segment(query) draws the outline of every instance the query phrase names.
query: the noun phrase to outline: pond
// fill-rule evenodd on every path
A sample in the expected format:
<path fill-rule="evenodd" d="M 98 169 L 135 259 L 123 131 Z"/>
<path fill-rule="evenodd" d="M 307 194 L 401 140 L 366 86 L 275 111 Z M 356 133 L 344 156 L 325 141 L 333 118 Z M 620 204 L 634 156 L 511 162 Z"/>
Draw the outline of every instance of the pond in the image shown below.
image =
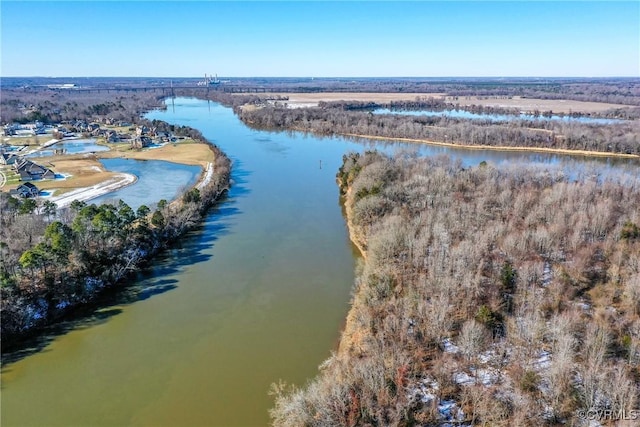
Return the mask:
<path fill-rule="evenodd" d="M 183 190 L 195 184 L 202 170 L 199 166 L 187 165 L 157 160 L 139 160 L 116 158 L 112 159 L 101 159 L 100 161 L 107 170 L 115 172 L 124 172 L 137 176 L 137 181 L 133 184 L 89 201 L 97 204 L 121 199 L 135 210 L 142 205 L 152 206 L 162 199 L 170 201 L 182 194 Z"/>
<path fill-rule="evenodd" d="M 89 153 L 110 150 L 107 146 L 97 144 L 95 139 L 76 139 L 72 140 L 64 140 L 43 149 L 27 155 L 27 157 L 41 157 L 52 156 L 58 154 L 76 154 Z"/>

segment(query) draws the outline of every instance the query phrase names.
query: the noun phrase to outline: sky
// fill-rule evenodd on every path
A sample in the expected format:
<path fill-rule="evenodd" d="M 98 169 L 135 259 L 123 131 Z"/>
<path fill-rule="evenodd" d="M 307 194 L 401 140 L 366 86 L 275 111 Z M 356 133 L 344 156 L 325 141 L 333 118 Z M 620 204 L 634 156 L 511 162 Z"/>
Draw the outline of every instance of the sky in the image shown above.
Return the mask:
<path fill-rule="evenodd" d="M 489 76 L 594 77 L 640 77 L 640 2 L 548 1 L 493 2 L 433 1 L 394 2 L 366 1 L 345 2 L 291 1 L 284 2 L 212 1 L 175 2 L 170 1 L 96 2 L 91 1 L 45 2 L 1 0 L 0 5 L 0 76 L 36 76 L 69 77 L 94 76 L 195 77 L 214 73 L 222 77 L 485 77 Z"/>

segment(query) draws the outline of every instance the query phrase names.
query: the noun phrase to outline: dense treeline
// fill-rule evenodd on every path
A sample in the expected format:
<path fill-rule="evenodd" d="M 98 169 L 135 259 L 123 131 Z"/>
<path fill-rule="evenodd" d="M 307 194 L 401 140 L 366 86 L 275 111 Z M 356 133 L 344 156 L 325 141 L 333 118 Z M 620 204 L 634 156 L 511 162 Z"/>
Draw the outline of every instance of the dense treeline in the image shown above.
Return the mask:
<path fill-rule="evenodd" d="M 351 111 L 344 108 L 307 108 L 293 109 L 271 106 L 260 108 L 244 108 L 239 111 L 240 118 L 250 126 L 269 129 L 284 130 L 289 129 L 312 132 L 323 135 L 330 135 L 334 134 L 416 139 L 467 145 L 478 145 L 508 147 L 523 147 L 580 150 L 640 155 L 640 121 L 632 121 L 607 125 L 600 125 L 552 120 L 515 120 L 505 123 L 497 123 L 490 121 L 460 119 L 451 117 L 397 115 L 391 114 L 372 114 L 361 111 Z"/>
<path fill-rule="evenodd" d="M 484 164 L 466 169 L 446 158 L 420 158 L 409 155 L 385 156 L 375 152 L 347 155 L 337 176 L 346 204 L 352 238 L 366 252 L 365 263 L 356 284 L 352 304 L 338 352 L 321 365 L 320 376 L 301 390 L 274 384 L 276 403 L 271 415 L 277 426 L 434 425 L 457 422 L 469 425 L 537 426 L 562 424 L 587 426 L 588 420 L 579 418 L 580 409 L 621 411 L 631 415 L 640 402 L 640 207 L 640 180 L 610 181 L 581 176 L 574 182 L 556 172 L 540 169 L 498 169 Z"/>
<path fill-rule="evenodd" d="M 225 79 L 225 83 L 213 88 L 179 87 L 183 85 L 193 86 L 197 80 L 191 79 L 140 79 L 124 78 L 58 79 L 34 78 L 14 79 L 6 78 L 0 90 L 1 123 L 39 120 L 45 122 L 55 122 L 78 119 L 92 120 L 98 117 L 109 117 L 117 120 L 132 121 L 142 112 L 155 108 L 164 108 L 162 100 L 172 93 L 178 96 L 190 96 L 217 101 L 229 106 L 239 105 L 239 98 L 249 102 L 261 99 L 258 94 L 235 95 L 231 93 L 255 90 L 278 92 L 380 92 L 403 93 L 445 93 L 452 97 L 475 96 L 493 98 L 520 96 L 531 98 L 591 101 L 640 106 L 640 80 L 633 78 L 593 79 L 424 79 L 417 78 L 357 79 L 326 79 L 274 78 L 270 79 L 250 78 Z M 83 87 L 90 85 L 82 90 L 64 90 L 47 88 L 46 84 L 61 84 L 71 82 Z M 610 112 L 611 116 L 627 114 L 624 109 L 618 112 Z M 126 88 L 139 88 L 133 92 Z"/>
<path fill-rule="evenodd" d="M 278 92 L 375 92 L 406 93 L 445 93 L 451 96 L 507 97 L 512 96 L 547 99 L 562 99 L 611 103 L 640 106 L 640 80 L 636 78 L 620 78 L 598 79 L 581 78 L 575 79 L 535 79 L 515 78 L 511 79 L 473 78 L 443 79 L 415 78 L 317 78 L 313 79 L 291 78 L 236 78 L 225 79 L 225 83 L 208 91 L 211 95 L 216 92 L 241 92 L 255 90 Z"/>
<path fill-rule="evenodd" d="M 379 108 L 383 108 L 398 111 L 444 111 L 461 110 L 476 114 L 497 115 L 504 115 L 519 116 L 522 112 L 520 108 L 513 107 L 509 108 L 504 107 L 470 104 L 472 105 L 462 105 L 458 102 L 451 102 L 445 99 L 426 96 L 419 96 L 415 100 L 395 101 L 384 103 L 349 101 L 319 102 L 319 107 L 324 108 L 339 108 L 345 110 L 371 110 Z M 573 112 L 566 114 L 558 112 L 536 110 L 527 112 L 535 117 L 548 118 L 552 116 L 583 117 L 597 117 L 627 120 L 631 120 L 640 118 L 640 108 L 625 107 L 623 108 L 616 108 L 602 112 L 596 113 L 589 113 Z"/>
<path fill-rule="evenodd" d="M 57 212 L 48 205 L 38 207 L 32 199 L 19 200 L 5 193 L 0 193 L 0 282 L 3 350 L 7 350 L 14 339 L 54 320 L 75 307 L 90 301 L 103 289 L 120 283 L 160 250 L 197 224 L 211 205 L 220 198 L 229 186 L 230 172 L 230 161 L 216 145 L 210 145 L 215 154 L 213 178 L 199 189 L 194 187 L 186 192 L 182 198 L 171 203 L 160 201 L 154 209 L 144 206 L 134 211 L 122 201 L 118 204 L 88 205 L 83 202 L 74 202 L 70 207 Z M 190 135 L 205 143 L 198 131 L 191 130 Z"/>
<path fill-rule="evenodd" d="M 165 96 L 162 91 L 132 92 L 118 89 L 97 91 L 89 91 L 57 90 L 42 88 L 12 89 L 3 88 L 1 92 L 0 105 L 1 109 L 0 122 L 3 123 L 40 121 L 44 123 L 57 123 L 68 120 L 80 120 L 91 121 L 101 118 L 108 118 L 135 123 L 141 113 L 157 108 L 165 108 L 163 101 Z"/>

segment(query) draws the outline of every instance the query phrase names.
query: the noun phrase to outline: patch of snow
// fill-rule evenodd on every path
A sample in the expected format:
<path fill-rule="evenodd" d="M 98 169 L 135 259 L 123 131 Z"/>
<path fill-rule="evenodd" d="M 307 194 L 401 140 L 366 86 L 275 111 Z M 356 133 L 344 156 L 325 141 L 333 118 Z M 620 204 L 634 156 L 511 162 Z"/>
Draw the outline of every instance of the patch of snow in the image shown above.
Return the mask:
<path fill-rule="evenodd" d="M 120 173 L 116 177 L 90 187 L 86 187 L 77 189 L 58 196 L 52 197 L 51 200 L 58 205 L 59 208 L 65 207 L 71 204 L 74 200 L 83 201 L 87 201 L 116 190 L 133 183 L 137 180 L 136 176 L 130 174 Z"/>
<path fill-rule="evenodd" d="M 486 364 L 497 359 L 497 355 L 496 355 L 494 350 L 488 350 L 484 352 L 479 354 L 478 358 L 482 363 Z"/>
<path fill-rule="evenodd" d="M 84 287 L 86 292 L 91 293 L 100 288 L 104 286 L 104 282 L 100 279 L 98 279 L 94 277 L 87 277 L 85 281 L 85 287 Z"/>
<path fill-rule="evenodd" d="M 69 306 L 70 304 L 70 302 L 68 301 L 61 301 L 55 306 L 57 310 L 58 309 L 63 309 Z"/>
<path fill-rule="evenodd" d="M 496 384 L 500 381 L 501 377 L 501 372 L 497 370 L 491 369 L 478 369 L 475 373 L 476 378 L 482 385 L 487 386 L 491 385 Z"/>
<path fill-rule="evenodd" d="M 453 381 L 460 385 L 471 385 L 475 384 L 475 378 L 471 376 L 465 372 L 457 372 L 453 374 Z"/>
<path fill-rule="evenodd" d="M 453 378 L 454 382 L 460 385 L 465 386 L 477 384 L 481 384 L 487 387 L 498 383 L 501 379 L 502 375 L 501 371 L 495 369 L 485 368 L 479 369 L 471 368 L 469 373 L 463 371 L 454 373 Z"/>
<path fill-rule="evenodd" d="M 592 306 L 588 303 L 584 302 L 575 302 L 576 306 L 587 312 L 590 311 Z"/>
<path fill-rule="evenodd" d="M 44 299 L 40 298 L 35 304 L 28 304 L 24 309 L 24 323 L 23 330 L 35 326 L 38 320 L 44 319 L 48 310 L 48 303 Z"/>
<path fill-rule="evenodd" d="M 454 344 L 453 343 L 449 338 L 447 338 L 443 340 L 442 344 L 444 348 L 444 351 L 448 353 L 459 353 L 460 351 L 459 347 Z"/>
<path fill-rule="evenodd" d="M 440 426 L 460 426 L 465 417 L 464 413 L 454 400 L 440 400 L 437 396 L 437 391 L 439 387 L 437 382 L 430 378 L 425 378 L 412 387 L 409 387 L 408 399 L 414 401 L 418 400 L 424 404 L 436 403 L 439 415 L 443 422 Z"/>
<path fill-rule="evenodd" d="M 420 381 L 414 386 L 409 388 L 408 399 L 411 400 L 418 400 L 425 404 L 437 400 L 437 396 L 436 393 L 439 388 L 438 383 L 431 379 L 427 378 Z"/>
<path fill-rule="evenodd" d="M 409 319 L 408 322 L 408 326 L 407 331 L 408 335 L 412 335 L 414 334 L 415 326 L 415 322 L 413 319 Z"/>
<path fill-rule="evenodd" d="M 443 418 L 447 421 L 464 421 L 464 413 L 457 405 L 455 401 L 451 400 L 442 400 L 438 405 L 438 411 L 442 418 Z"/>
<path fill-rule="evenodd" d="M 197 190 L 202 190 L 211 180 L 213 176 L 213 163 L 209 162 L 208 161 L 205 171 L 205 175 L 202 181 L 196 185 Z"/>
<path fill-rule="evenodd" d="M 538 357 L 534 363 L 534 365 L 535 369 L 540 370 L 547 369 L 550 367 L 551 359 L 551 353 L 547 351 L 543 350 L 539 352 Z"/>
<path fill-rule="evenodd" d="M 551 263 L 545 260 L 544 264 L 542 278 L 542 286 L 547 286 L 550 284 L 553 277 L 553 273 Z"/>

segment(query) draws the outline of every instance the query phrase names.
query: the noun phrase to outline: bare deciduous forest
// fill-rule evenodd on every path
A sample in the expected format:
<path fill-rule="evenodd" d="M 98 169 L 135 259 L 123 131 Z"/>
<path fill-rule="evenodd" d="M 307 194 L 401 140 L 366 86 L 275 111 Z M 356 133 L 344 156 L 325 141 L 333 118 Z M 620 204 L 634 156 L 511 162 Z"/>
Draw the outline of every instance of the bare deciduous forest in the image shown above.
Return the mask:
<path fill-rule="evenodd" d="M 164 108 L 164 97 L 163 92 L 158 90 L 134 92 L 114 89 L 89 91 L 57 90 L 42 88 L 29 89 L 3 88 L 0 104 L 2 108 L 1 119 L 2 123 L 10 123 L 15 121 L 28 122 L 37 120 L 47 123 L 52 123 L 70 120 L 94 120 L 98 118 L 107 117 L 118 120 L 137 122 L 139 115 L 143 112 L 155 108 Z"/>
<path fill-rule="evenodd" d="M 238 112 L 242 120 L 249 125 L 259 128 L 284 130 L 289 129 L 311 132 L 323 135 L 337 134 L 425 140 L 457 144 L 508 147 L 520 147 L 591 151 L 640 155 L 640 122 L 636 120 L 606 125 L 600 125 L 552 120 L 538 120 L 515 119 L 507 123 L 488 121 L 429 116 L 411 116 L 387 114 L 372 114 L 360 109 L 382 106 L 376 104 L 338 103 L 328 103 L 318 107 L 293 109 L 271 105 L 253 109 L 242 109 Z M 412 104 L 427 106 L 433 104 L 427 101 Z M 433 103 L 441 106 L 439 101 Z M 474 111 L 473 107 L 466 110 Z"/>
<path fill-rule="evenodd" d="M 464 421 L 476 425 L 533 426 L 578 423 L 577 411 L 584 408 L 620 411 L 637 409 L 640 381 L 640 182 L 637 178 L 621 182 L 582 177 L 575 181 L 547 170 L 507 168 L 502 171 L 486 164 L 466 169 L 446 158 L 420 158 L 409 155 L 386 156 L 375 152 L 346 155 L 337 178 L 346 200 L 352 238 L 366 251 L 366 259 L 356 284 L 351 309 L 338 351 L 323 364 L 318 378 L 302 389 L 273 385 L 277 403 L 271 414 L 276 426 L 427 425 Z"/>

